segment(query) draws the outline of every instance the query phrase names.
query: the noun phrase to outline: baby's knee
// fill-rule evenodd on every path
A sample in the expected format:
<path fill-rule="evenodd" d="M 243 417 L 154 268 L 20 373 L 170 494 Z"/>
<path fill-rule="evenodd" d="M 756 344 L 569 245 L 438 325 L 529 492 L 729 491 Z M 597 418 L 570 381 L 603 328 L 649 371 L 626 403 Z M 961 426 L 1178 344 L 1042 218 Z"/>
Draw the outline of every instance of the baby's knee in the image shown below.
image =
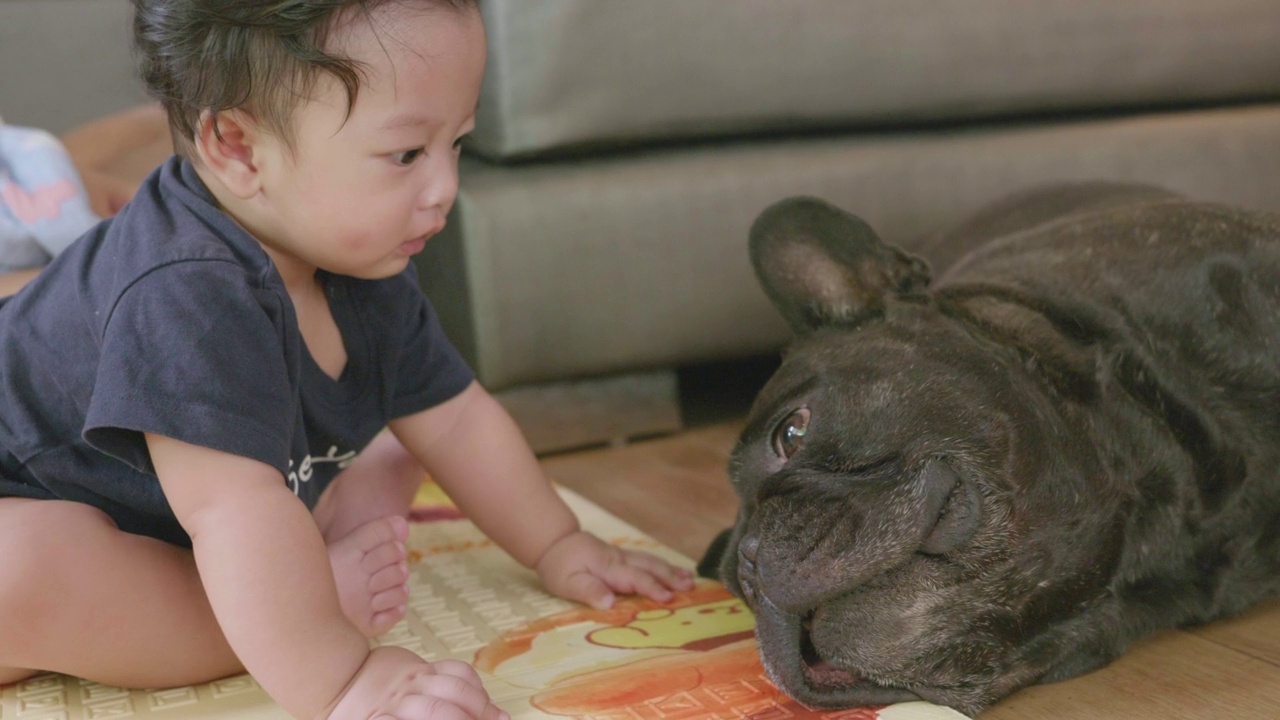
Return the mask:
<path fill-rule="evenodd" d="M 389 433 L 383 433 L 375 438 L 361 455 L 371 466 L 376 467 L 374 474 L 396 484 L 410 485 L 414 488 L 423 481 L 425 476 L 423 467 L 395 436 Z"/>

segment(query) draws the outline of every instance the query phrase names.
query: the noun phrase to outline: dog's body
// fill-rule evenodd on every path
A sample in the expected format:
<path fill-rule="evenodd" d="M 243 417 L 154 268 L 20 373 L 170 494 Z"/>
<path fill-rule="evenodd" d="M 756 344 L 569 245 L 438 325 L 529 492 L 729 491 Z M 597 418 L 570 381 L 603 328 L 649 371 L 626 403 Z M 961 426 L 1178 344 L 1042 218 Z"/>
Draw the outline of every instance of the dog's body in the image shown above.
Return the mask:
<path fill-rule="evenodd" d="M 974 713 L 1027 684 L 1068 678 L 1106 664 L 1144 633 L 1230 615 L 1280 590 L 1280 219 L 1191 201 L 1151 188 L 1087 185 L 1047 189 L 1000 204 L 941 240 L 937 248 L 975 247 L 932 285 L 924 262 L 881 243 L 863 222 L 817 200 L 796 198 L 768 208 L 752 229 L 752 255 L 763 285 L 799 336 L 757 400 L 729 468 L 743 505 L 723 546 L 718 574 L 755 611 L 762 659 L 774 682 L 808 706 L 841 707 L 922 698 Z"/>

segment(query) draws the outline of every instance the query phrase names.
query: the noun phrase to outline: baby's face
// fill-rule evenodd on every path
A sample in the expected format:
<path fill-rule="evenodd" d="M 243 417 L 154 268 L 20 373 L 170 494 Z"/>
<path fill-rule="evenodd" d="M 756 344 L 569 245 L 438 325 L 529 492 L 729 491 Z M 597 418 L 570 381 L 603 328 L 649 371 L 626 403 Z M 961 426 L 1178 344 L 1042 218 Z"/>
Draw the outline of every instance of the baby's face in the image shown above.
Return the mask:
<path fill-rule="evenodd" d="M 292 154 L 280 140 L 268 139 L 265 149 L 255 152 L 255 160 L 262 175 L 262 197 L 273 219 L 257 238 L 272 249 L 278 264 L 293 262 L 359 278 L 383 278 L 399 273 L 430 237 L 441 230 L 458 191 L 459 140 L 473 128 L 486 54 L 485 34 L 478 12 L 425 7 L 425 3 L 386 3 L 368 18 L 357 16 L 337 28 L 328 48 L 351 57 L 363 67 L 360 90 L 349 117 L 346 93 L 338 81 L 322 73 L 312 100 L 302 103 L 293 115 L 295 134 Z"/>

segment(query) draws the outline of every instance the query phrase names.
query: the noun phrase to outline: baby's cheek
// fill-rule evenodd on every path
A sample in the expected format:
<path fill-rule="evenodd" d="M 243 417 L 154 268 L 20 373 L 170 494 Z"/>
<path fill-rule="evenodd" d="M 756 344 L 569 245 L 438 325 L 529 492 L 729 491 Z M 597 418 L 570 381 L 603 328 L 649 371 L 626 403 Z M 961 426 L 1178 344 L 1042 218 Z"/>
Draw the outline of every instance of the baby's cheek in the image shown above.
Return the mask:
<path fill-rule="evenodd" d="M 374 237 L 365 226 L 348 222 L 348 232 L 344 233 L 342 237 L 342 246 L 345 251 L 350 254 L 357 255 L 366 251 L 372 247 L 374 243 Z"/>

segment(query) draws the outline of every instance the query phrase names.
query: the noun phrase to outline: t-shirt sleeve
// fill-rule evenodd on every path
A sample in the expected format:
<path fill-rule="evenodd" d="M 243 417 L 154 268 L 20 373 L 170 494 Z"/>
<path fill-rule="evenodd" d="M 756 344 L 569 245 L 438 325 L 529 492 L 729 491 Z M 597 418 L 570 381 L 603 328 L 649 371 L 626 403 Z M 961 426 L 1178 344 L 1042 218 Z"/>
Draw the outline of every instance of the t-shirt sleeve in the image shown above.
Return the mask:
<path fill-rule="evenodd" d="M 239 266 L 227 261 L 211 260 L 174 263 L 149 272 L 123 293 L 111 311 L 102 333 L 99 367 L 86 415 L 84 434 L 86 442 L 144 472 L 154 472 L 142 433 L 148 432 L 262 461 L 287 473 L 291 436 L 295 420 L 296 367 L 291 371 L 283 328 L 284 306 L 277 294 L 250 286 Z"/>
<path fill-rule="evenodd" d="M 438 405 L 456 396 L 475 380 L 473 371 L 446 335 L 430 302 L 418 287 L 415 273 L 411 264 L 408 270 L 396 278 L 397 306 L 404 309 L 403 320 L 399 327 L 403 334 L 399 343 L 401 350 L 394 354 L 396 361 L 391 373 L 394 380 L 391 384 L 388 405 L 389 419 L 402 417 Z"/>

